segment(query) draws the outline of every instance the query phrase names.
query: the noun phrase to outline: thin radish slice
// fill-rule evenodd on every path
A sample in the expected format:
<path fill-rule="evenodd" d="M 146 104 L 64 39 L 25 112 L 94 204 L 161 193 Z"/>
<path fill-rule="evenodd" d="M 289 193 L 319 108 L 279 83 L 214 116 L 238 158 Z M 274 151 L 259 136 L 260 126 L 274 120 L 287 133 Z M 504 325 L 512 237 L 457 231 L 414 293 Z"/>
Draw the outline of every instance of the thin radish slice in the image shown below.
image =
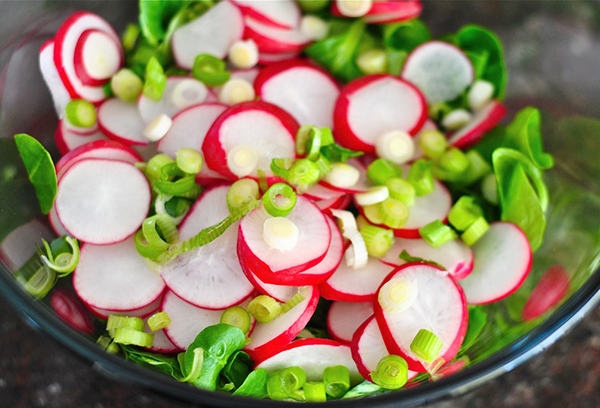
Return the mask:
<path fill-rule="evenodd" d="M 419 131 L 427 117 L 425 98 L 415 86 L 397 77 L 389 75 L 371 75 L 362 77 L 351 82 L 344 87 L 336 104 L 334 115 L 335 133 L 341 144 L 351 149 L 363 151 L 369 153 L 375 153 L 375 143 L 378 137 L 387 132 L 395 130 L 402 130 L 414 135 Z"/>
<path fill-rule="evenodd" d="M 306 373 L 307 377 L 307 381 L 322 381 L 325 368 L 338 365 L 342 365 L 347 367 L 350 373 L 351 386 L 355 385 L 363 380 L 352 358 L 350 347 L 330 339 L 324 339 L 309 338 L 296 340 L 292 342 L 275 355 L 261 361 L 254 368 L 265 368 L 267 372 L 272 373 L 291 366 L 300 366 Z"/>
<path fill-rule="evenodd" d="M 56 212 L 56 210 L 54 206 L 53 206 L 48 215 L 48 218 L 51 226 L 56 235 L 60 237 L 61 236 L 69 235 L 68 231 L 66 230 L 60 221 Z"/>
<path fill-rule="evenodd" d="M 89 128 L 77 127 L 73 125 L 67 120 L 65 120 L 64 123 L 67 129 L 71 132 L 78 135 L 85 136 L 90 136 L 99 131 L 99 126 L 97 122 L 91 127 Z"/>
<path fill-rule="evenodd" d="M 191 70 L 197 55 L 202 54 L 209 54 L 221 59 L 225 58 L 234 42 L 242 39 L 244 31 L 244 18 L 239 8 L 230 2 L 223 1 L 217 4 L 199 17 L 179 28 L 173 33 L 171 41 L 172 50 L 175 61 L 180 68 Z"/>
<path fill-rule="evenodd" d="M 449 143 L 459 148 L 464 149 L 468 148 L 481 140 L 487 132 L 494 128 L 504 117 L 507 112 L 506 108 L 499 100 L 492 100 L 473 115 L 471 122 L 449 136 Z"/>
<path fill-rule="evenodd" d="M 375 258 L 369 257 L 366 267 L 356 269 L 347 265 L 345 261 L 341 262 L 337 269 L 327 281 L 319 285 L 322 297 L 329 300 L 334 300 L 348 302 L 365 302 L 374 301 L 379 285 L 394 268 L 382 262 Z"/>
<path fill-rule="evenodd" d="M 297 244 L 293 250 L 283 251 L 270 247 L 263 238 L 263 224 L 267 219 L 272 218 L 263 207 L 255 209 L 245 216 L 240 222 L 238 237 L 238 255 L 245 260 L 246 264 L 252 265 L 252 271 L 262 280 L 266 282 L 277 282 L 277 275 L 294 275 L 304 271 L 309 268 L 316 265 L 324 259 L 331 242 L 331 230 L 326 216 L 306 197 L 298 196 L 296 204 L 292 211 L 286 218 L 295 224 L 299 230 L 299 238 Z"/>
<path fill-rule="evenodd" d="M 208 95 L 208 88 L 200 81 L 194 78 L 186 77 L 172 76 L 167 78 L 167 83 L 160 101 L 155 101 L 149 98 L 142 93 L 138 100 L 138 107 L 143 121 L 147 124 L 151 122 L 159 115 L 164 114 L 172 118 L 178 113 L 185 109 L 205 102 Z"/>
<path fill-rule="evenodd" d="M 269 283 L 259 278 L 253 271 L 256 264 L 247 261 L 245 257 L 240 257 L 240 263 L 244 272 L 248 278 L 255 286 L 260 291 L 281 300 L 288 293 L 287 290 L 280 288 L 280 285 L 296 286 L 311 285 L 319 284 L 327 280 L 334 272 L 342 260 L 344 247 L 343 239 L 338 227 L 330 217 L 326 217 L 331 233 L 331 240 L 325 257 L 317 264 L 299 273 L 293 274 L 287 274 L 281 273 L 270 276 Z"/>
<path fill-rule="evenodd" d="M 101 319 L 107 320 L 110 314 L 120 314 L 132 317 L 138 317 L 143 319 L 150 316 L 158 311 L 163 298 L 162 294 L 158 298 L 148 305 L 137 309 L 122 311 L 124 310 L 110 310 L 94 307 L 88 304 L 86 306 L 95 316 Z"/>
<path fill-rule="evenodd" d="M 77 330 L 87 334 L 93 334 L 95 330 L 92 317 L 81 302 L 72 292 L 67 290 L 64 288 L 60 288 L 53 291 L 50 296 L 49 301 L 50 305 L 60 318 Z"/>
<path fill-rule="evenodd" d="M 393 245 L 380 260 L 392 266 L 399 266 L 405 263 L 400 257 L 401 252 L 405 250 L 412 257 L 420 258 L 426 261 L 432 261 L 442 266 L 456 279 L 463 279 L 472 271 L 473 265 L 473 251 L 459 239 L 455 239 L 447 242 L 436 248 L 423 239 L 412 239 L 396 238 Z"/>
<path fill-rule="evenodd" d="M 311 43 L 312 39 L 305 35 L 298 26 L 292 29 L 285 29 L 273 27 L 247 16 L 244 19 L 245 25 L 244 38 L 253 40 L 257 44 L 258 48 L 261 53 L 267 53 L 276 54 L 281 53 L 300 52 L 306 46 Z"/>
<path fill-rule="evenodd" d="M 350 345 L 353 358 L 361 375 L 366 379 L 371 381 L 370 373 L 376 371 L 379 361 L 390 354 L 387 349 L 377 322 L 374 315 L 364 321 L 356 331 Z M 408 370 L 408 382 L 418 375 L 418 372 Z"/>
<path fill-rule="evenodd" d="M 155 331 L 152 331 L 146 323 L 144 330 L 145 332 L 150 334 L 154 334 L 152 346 L 147 348 L 150 351 L 155 353 L 170 354 L 175 354 L 183 351 L 182 349 L 172 343 L 166 335 L 163 329 Z"/>
<path fill-rule="evenodd" d="M 146 145 L 150 142 L 144 135 L 144 131 L 146 124 L 143 120 L 138 109 L 137 105 L 126 102 L 118 98 L 114 97 L 105 101 L 98 109 L 98 121 L 101 131 L 112 139 L 119 141 L 128 145 Z"/>
<path fill-rule="evenodd" d="M 254 289 L 253 285 L 247 280 L 239 264 L 236 254 L 238 223 L 234 223 L 220 236 L 212 242 L 182 254 L 173 260 L 159 266 L 159 270 L 169 289 L 186 301 L 199 307 L 210 309 L 223 309 L 239 303 L 251 295 Z M 227 193 L 229 186 L 218 186 L 205 191 L 195 203 L 181 224 L 179 229 L 180 241 L 184 241 L 194 236 L 203 229 L 216 224 L 220 222 L 230 215 L 227 204 Z"/>
<path fill-rule="evenodd" d="M 107 140 L 97 140 L 85 144 L 74 149 L 66 154 L 56 163 L 55 167 L 57 174 L 59 180 L 62 176 L 72 165 L 81 160 L 89 158 L 108 159 L 123 161 L 133 164 L 144 161 L 140 154 L 131 148 L 119 142 Z"/>
<path fill-rule="evenodd" d="M 101 86 L 108 82 L 113 75 L 116 74 L 123 65 L 124 59 L 123 51 L 120 42 L 114 36 L 102 30 L 94 29 L 87 29 L 80 36 L 75 47 L 74 56 L 74 64 L 75 72 L 82 84 L 89 86 Z"/>
<path fill-rule="evenodd" d="M 50 92 L 56 112 L 58 117 L 61 118 L 65 115 L 66 106 L 71 99 L 71 96 L 68 90 L 64 84 L 60 76 L 54 60 L 54 40 L 50 40 L 43 44 L 40 50 L 39 61 L 39 65 L 42 76 Z"/>
<path fill-rule="evenodd" d="M 157 273 L 150 269 L 145 258 L 138 253 L 133 237 L 120 243 L 111 245 L 97 245 L 87 244 L 82 246 L 79 261 L 73 276 L 73 285 L 78 296 L 90 306 L 113 311 L 131 311 L 149 306 L 161 296 L 165 288 L 165 284 Z"/>
<path fill-rule="evenodd" d="M 259 53 L 259 64 L 264 65 L 269 65 L 275 63 L 292 60 L 296 59 L 300 57 L 300 52 L 296 51 L 291 52 L 283 53 L 265 53 L 263 52 Z"/>
<path fill-rule="evenodd" d="M 279 302 L 284 303 L 291 299 L 298 291 L 298 287 L 294 286 L 290 286 L 278 285 L 266 283 L 262 281 L 246 267 L 245 263 L 241 261 L 242 267 L 247 278 L 261 294 L 269 296 L 273 298 Z"/>
<path fill-rule="evenodd" d="M 237 104 L 229 108 L 217 119 L 209 130 L 203 142 L 202 149 L 207 165 L 212 169 L 233 180 L 239 178 L 228 165 L 229 157 L 236 149 L 248 149 L 256 155 L 257 161 L 255 168 L 249 175 L 257 178 L 257 169 L 262 169 L 268 177 L 273 175 L 270 167 L 272 159 L 279 158 L 295 158 L 295 136 L 299 128 L 298 124 L 289 113 L 274 105 L 260 101 Z"/>
<path fill-rule="evenodd" d="M 278 106 L 290 113 L 301 125 L 307 124 L 322 127 L 333 127 L 333 114 L 335 105 L 340 92 L 339 87 L 335 81 L 327 72 L 305 61 L 297 60 L 273 64 L 264 68 L 256 79 L 255 84 L 256 93 L 263 100 Z"/>
<path fill-rule="evenodd" d="M 504 298 L 518 289 L 527 276 L 531 268 L 532 256 L 531 248 L 528 239 L 519 227 L 509 222 L 495 222 L 490 224 L 489 230 L 471 247 L 474 255 L 474 266 L 471 274 L 459 282 L 464 290 L 469 304 L 487 304 Z"/>
<path fill-rule="evenodd" d="M 130 163 L 120 161 L 101 159 L 84 159 L 71 166 L 61 177 L 55 201 L 56 210 L 61 223 L 72 236 L 84 242 L 101 245 L 114 243 L 122 241 L 135 233 L 146 217 L 150 208 L 151 196 L 150 186 L 144 174 Z"/>
<path fill-rule="evenodd" d="M 336 340 L 349 345 L 355 332 L 362 323 L 373 314 L 373 307 L 372 302 L 350 302 L 334 301 L 330 307 L 327 316 L 327 325 L 328 331 L 331 337 Z"/>
<path fill-rule="evenodd" d="M 304 328 L 314 313 L 319 299 L 319 292 L 317 288 L 313 286 L 309 287 L 310 295 L 288 311 L 279 315 L 279 316 L 267 323 L 257 323 L 250 337 L 252 341 L 244 347 L 244 351 L 248 353 L 253 361 L 261 361 L 277 353 L 291 342 Z"/>
<path fill-rule="evenodd" d="M 421 372 L 427 372 L 426 363 L 418 358 L 411 350 L 410 346 L 419 329 L 430 330 L 442 341 L 443 345 L 439 353 L 439 358 L 443 359 L 443 363 L 451 361 L 458 351 L 466 333 L 468 314 L 465 295 L 454 279 L 448 275 L 441 273 L 439 268 L 425 263 L 407 263 L 388 275 L 382 286 L 391 279 L 397 277 L 402 277 L 415 284 L 418 289 L 417 297 L 409 308 L 396 313 L 384 311 L 378 301 L 374 302 L 375 315 L 386 345 L 391 354 L 401 355 L 407 361 L 409 370 Z"/>
<path fill-rule="evenodd" d="M 570 277 L 564 266 L 557 264 L 549 267 L 540 279 L 529 296 L 523 308 L 521 316 L 524 321 L 532 320 L 540 316 L 562 301 L 569 292 Z"/>
<path fill-rule="evenodd" d="M 167 313 L 171 319 L 171 323 L 164 330 L 165 334 L 174 345 L 183 350 L 187 348 L 204 328 L 219 323 L 223 310 L 204 309 L 191 304 L 180 298 L 171 291 L 167 291 L 163 299 L 160 310 Z M 249 301 L 246 301 L 240 305 L 246 308 Z M 255 322 L 253 318 L 251 330 Z"/>
<path fill-rule="evenodd" d="M 308 190 L 304 191 L 303 195 L 314 200 L 322 200 L 337 199 L 346 194 L 340 191 L 335 190 L 322 184 L 318 183 L 309 188 Z"/>
<path fill-rule="evenodd" d="M 345 209 L 349 206 L 352 201 L 352 197 L 350 195 L 346 194 L 337 199 L 321 200 L 315 201 L 315 205 L 324 212 L 329 215 L 331 215 L 330 211 L 334 209 L 338 209 L 342 210 Z"/>
<path fill-rule="evenodd" d="M 264 24 L 283 29 L 292 29 L 299 26 L 301 17 L 301 11 L 297 3 L 293 1 L 274 1 L 240 0 L 230 0 L 238 6 L 244 15 L 252 18 Z"/>
<path fill-rule="evenodd" d="M 417 86 L 425 97 L 428 103 L 451 101 L 459 96 L 472 82 L 474 78 L 474 71 L 472 63 L 466 54 L 456 46 L 442 41 L 429 41 L 417 47 L 409 54 L 403 67 L 401 77 Z"/>
<path fill-rule="evenodd" d="M 71 131 L 66 124 L 66 119 L 61 119 L 57 127 L 54 137 L 57 147 L 61 155 L 65 155 L 71 151 L 83 145 L 93 142 L 103 140 L 105 141 L 109 139 L 102 131 L 98 131 L 91 135 L 86 135 L 84 136 Z"/>
<path fill-rule="evenodd" d="M 117 34 L 108 22 L 98 15 L 85 11 L 80 11 L 74 13 L 62 24 L 57 33 L 55 38 L 54 61 L 60 76 L 65 86 L 68 90 L 72 98 L 78 98 L 85 99 L 93 103 L 98 103 L 106 99 L 106 95 L 102 86 L 89 86 L 84 84 L 78 76 L 75 67 L 75 54 L 78 42 L 82 34 L 88 30 L 99 30 L 114 38 L 117 42 L 121 42 Z"/>
<path fill-rule="evenodd" d="M 368 24 L 386 24 L 404 21 L 410 19 L 418 17 L 421 14 L 423 6 L 420 0 L 405 0 L 403 1 L 374 1 L 370 11 L 364 17 L 364 21 Z"/>

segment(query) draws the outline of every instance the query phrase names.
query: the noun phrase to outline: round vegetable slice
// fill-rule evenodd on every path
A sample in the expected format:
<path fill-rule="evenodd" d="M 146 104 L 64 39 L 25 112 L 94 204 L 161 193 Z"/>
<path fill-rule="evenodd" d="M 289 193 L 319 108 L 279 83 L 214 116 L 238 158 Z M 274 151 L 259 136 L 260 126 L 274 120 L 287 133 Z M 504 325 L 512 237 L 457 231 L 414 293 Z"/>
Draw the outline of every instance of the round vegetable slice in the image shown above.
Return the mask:
<path fill-rule="evenodd" d="M 336 340 L 346 344 L 350 344 L 354 334 L 360 325 L 373 314 L 373 307 L 372 302 L 350 302 L 334 301 L 330 306 L 327 316 L 327 325 L 328 331 L 331 337 Z"/>

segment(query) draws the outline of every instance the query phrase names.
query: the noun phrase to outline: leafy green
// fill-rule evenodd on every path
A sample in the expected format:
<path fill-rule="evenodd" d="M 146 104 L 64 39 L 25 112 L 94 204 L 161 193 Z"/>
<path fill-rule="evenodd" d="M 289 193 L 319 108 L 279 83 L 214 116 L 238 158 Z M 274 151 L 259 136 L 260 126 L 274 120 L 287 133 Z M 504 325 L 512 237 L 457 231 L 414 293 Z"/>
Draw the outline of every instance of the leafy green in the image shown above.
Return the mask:
<path fill-rule="evenodd" d="M 178 380 L 182 379 L 183 377 L 178 360 L 174 357 L 148 352 L 132 346 L 120 345 L 125 355 L 126 359 L 134 362 L 138 364 L 147 366 L 172 376 Z"/>
<path fill-rule="evenodd" d="M 244 396 L 258 398 L 266 398 L 268 394 L 266 386 L 267 375 L 267 371 L 263 368 L 258 368 L 250 373 L 246 378 L 241 386 L 234 391 L 233 394 L 234 395 Z"/>
<path fill-rule="evenodd" d="M 414 19 L 398 23 L 385 25 L 383 31 L 383 40 L 387 57 L 388 73 L 395 75 L 400 74 L 405 60 L 409 53 L 415 48 L 421 44 L 428 41 L 432 38 L 429 30 L 425 24 L 419 19 Z"/>
<path fill-rule="evenodd" d="M 343 162 L 345 163 L 348 159 L 361 156 L 365 153 L 361 151 L 355 151 L 345 148 L 334 143 L 323 146 L 321 146 L 320 151 L 321 155 L 331 162 Z"/>
<path fill-rule="evenodd" d="M 175 15 L 192 3 L 192 0 L 139 0 L 139 19 L 140 27 L 144 37 L 151 46 L 156 46 L 165 39 L 170 22 Z"/>
<path fill-rule="evenodd" d="M 365 380 L 352 388 L 341 397 L 343 399 L 360 398 L 372 395 L 376 395 L 391 392 L 390 390 L 387 390 L 367 380 Z"/>
<path fill-rule="evenodd" d="M 469 308 L 469 312 L 467 332 L 466 332 L 461 349 L 458 354 L 461 354 L 471 346 L 480 334 L 487 323 L 488 317 L 487 313 L 480 307 L 475 306 Z"/>
<path fill-rule="evenodd" d="M 422 258 L 418 257 L 414 257 L 409 254 L 406 250 L 404 250 L 400 253 L 399 258 L 408 263 L 413 262 L 424 262 L 429 263 L 436 266 L 445 271 L 447 269 L 438 263 L 431 260 L 426 260 Z"/>
<path fill-rule="evenodd" d="M 228 382 L 233 383 L 235 388 L 239 388 L 251 371 L 252 362 L 248 354 L 242 351 L 236 351 L 229 359 L 221 374 Z"/>
<path fill-rule="evenodd" d="M 553 156 L 543 151 L 541 131 L 541 116 L 538 109 L 531 107 L 527 107 L 518 112 L 511 124 L 506 129 L 506 133 L 503 143 L 504 146 L 518 150 L 526 156 L 539 168 L 543 170 L 551 168 L 554 163 Z"/>
<path fill-rule="evenodd" d="M 41 211 L 45 214 L 49 213 L 53 206 L 57 191 L 57 179 L 54 164 L 49 152 L 34 138 L 26 134 L 18 134 L 13 137 L 27 171 L 29 178 L 35 189 L 38 199 Z"/>

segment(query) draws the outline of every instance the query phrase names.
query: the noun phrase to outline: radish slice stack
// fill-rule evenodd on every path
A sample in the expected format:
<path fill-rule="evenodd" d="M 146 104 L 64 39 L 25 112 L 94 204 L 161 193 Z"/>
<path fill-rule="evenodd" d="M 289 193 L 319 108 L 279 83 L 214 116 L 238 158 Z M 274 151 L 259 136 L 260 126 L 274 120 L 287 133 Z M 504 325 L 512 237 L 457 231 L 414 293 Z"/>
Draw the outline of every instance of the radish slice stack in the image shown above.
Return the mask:
<path fill-rule="evenodd" d="M 61 119 L 58 124 L 56 131 L 54 135 L 55 142 L 59 151 L 63 155 L 65 155 L 72 150 L 89 143 L 102 140 L 108 140 L 108 137 L 100 130 L 88 135 L 83 135 L 75 132 L 68 126 L 65 119 Z"/>
<path fill-rule="evenodd" d="M 65 112 L 66 106 L 71 99 L 69 91 L 64 84 L 61 78 L 54 60 L 54 50 L 55 44 L 54 40 L 49 40 L 43 44 L 40 50 L 39 63 L 41 73 L 52 97 L 55 109 L 58 117 L 62 118 Z"/>
<path fill-rule="evenodd" d="M 363 18 L 366 23 L 371 24 L 385 24 L 399 22 L 418 17 L 421 13 L 422 9 L 422 5 L 420 0 L 405 0 L 401 1 L 373 1 L 373 2 L 370 8 Z M 331 8 L 332 14 L 341 17 L 345 17 L 341 12 L 336 1 L 333 1 Z"/>
<path fill-rule="evenodd" d="M 356 331 L 366 319 L 373 315 L 373 306 L 371 302 L 347 302 L 335 301 L 330 306 L 327 317 L 327 325 L 328 331 L 332 338 L 343 343 L 350 344 L 353 336 Z"/>

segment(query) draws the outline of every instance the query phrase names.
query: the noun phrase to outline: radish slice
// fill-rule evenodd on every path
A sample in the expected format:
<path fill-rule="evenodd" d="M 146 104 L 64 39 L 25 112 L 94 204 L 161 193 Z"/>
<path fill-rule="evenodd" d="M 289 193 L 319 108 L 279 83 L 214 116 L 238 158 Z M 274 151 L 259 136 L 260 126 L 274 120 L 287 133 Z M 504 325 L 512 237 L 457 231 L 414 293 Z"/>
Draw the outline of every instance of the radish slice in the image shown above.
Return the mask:
<path fill-rule="evenodd" d="M 66 129 L 75 134 L 83 136 L 90 136 L 98 132 L 99 130 L 99 126 L 97 122 L 91 127 L 89 128 L 78 127 L 73 125 L 67 120 L 64 121 L 64 122 Z"/>
<path fill-rule="evenodd" d="M 228 109 L 217 119 L 209 130 L 203 142 L 202 149 L 207 165 L 212 169 L 233 180 L 239 178 L 228 168 L 228 159 L 231 152 L 237 148 L 249 148 L 258 155 L 256 169 L 249 174 L 253 177 L 257 178 L 257 169 L 262 169 L 268 177 L 273 175 L 270 166 L 273 158 L 295 158 L 295 136 L 298 130 L 299 126 L 292 116 L 277 106 L 260 101 L 241 103 L 233 106 Z"/>
<path fill-rule="evenodd" d="M 236 256 L 237 236 L 237 222 L 231 226 L 220 236 L 212 242 L 182 254 L 170 262 L 159 266 L 159 270 L 169 289 L 186 301 L 196 306 L 209 309 L 223 309 L 239 303 L 251 295 L 255 287 L 246 279 Z M 180 241 L 184 241 L 194 236 L 203 229 L 216 224 L 229 216 L 226 196 L 229 186 L 218 186 L 205 191 L 193 206 L 179 228 Z"/>
<path fill-rule="evenodd" d="M 130 311 L 148 306 L 158 299 L 164 291 L 165 285 L 160 276 L 150 269 L 146 261 L 137 251 L 134 238 L 130 238 L 120 243 L 111 245 L 97 245 L 87 244 L 82 246 L 79 261 L 73 276 L 73 285 L 79 297 L 90 306 L 115 311 Z"/>
<path fill-rule="evenodd" d="M 68 231 L 66 230 L 60 221 L 56 212 L 56 208 L 53 206 L 48 215 L 48 218 L 53 231 L 54 231 L 56 235 L 60 237 L 60 236 L 69 235 Z"/>
<path fill-rule="evenodd" d="M 144 136 L 144 132 L 146 125 L 141 116 L 137 106 L 126 102 L 118 98 L 114 97 L 107 100 L 98 108 L 98 121 L 101 131 L 112 139 L 119 141 L 128 145 L 146 145 L 149 143 L 148 139 Z"/>
<path fill-rule="evenodd" d="M 107 141 L 108 137 L 102 132 L 98 131 L 91 135 L 81 135 L 76 133 L 69 129 L 66 123 L 66 119 L 60 119 L 57 129 L 54 136 L 55 142 L 61 155 L 65 155 L 71 151 L 85 144 L 102 140 Z"/>
<path fill-rule="evenodd" d="M 64 173 L 59 182 L 55 203 L 56 211 L 61 222 L 70 234 L 81 241 L 99 245 L 119 242 L 134 234 L 146 217 L 150 208 L 151 194 L 147 179 L 142 172 L 129 163 L 120 161 L 101 159 L 84 159 L 74 164 Z"/>
<path fill-rule="evenodd" d="M 372 302 L 350 302 L 334 301 L 330 307 L 327 316 L 327 325 L 328 331 L 331 337 L 336 340 L 349 345 L 355 332 L 362 323 L 373 314 L 373 307 Z"/>
<path fill-rule="evenodd" d="M 71 99 L 68 89 L 64 85 L 54 61 L 54 40 L 50 40 L 42 45 L 39 57 L 39 67 L 44 80 L 50 92 L 56 112 L 58 117 L 61 118 L 65 115 L 66 106 Z"/>
<path fill-rule="evenodd" d="M 395 130 L 402 130 L 414 135 L 419 131 L 427 117 L 426 101 L 420 91 L 411 84 L 391 75 L 371 75 L 362 77 L 351 82 L 343 88 L 335 107 L 334 120 L 336 135 L 342 145 L 354 150 L 359 150 L 369 153 L 375 153 L 375 143 L 378 137 L 387 132 Z"/>
<path fill-rule="evenodd" d="M 307 377 L 307 381 L 322 381 L 325 368 L 338 365 L 346 366 L 349 370 L 350 374 L 351 386 L 355 385 L 363 380 L 352 358 L 350 347 L 330 339 L 324 339 L 309 338 L 296 340 L 292 342 L 276 354 L 267 359 L 263 359 L 254 368 L 264 368 L 270 373 L 292 366 L 298 366 L 306 372 Z"/>
<path fill-rule="evenodd" d="M 63 288 L 60 288 L 53 291 L 49 300 L 50 305 L 57 315 L 72 327 L 86 334 L 93 334 L 95 330 L 92 318 L 91 316 L 79 299 L 71 292 Z"/>
<path fill-rule="evenodd" d="M 568 273 L 562 265 L 557 264 L 549 267 L 544 273 L 532 291 L 523 308 L 522 313 L 522 320 L 527 321 L 532 320 L 538 317 L 556 305 L 565 298 L 569 291 L 570 277 Z"/>
<path fill-rule="evenodd" d="M 280 314 L 279 316 L 267 323 L 257 323 L 251 335 L 249 336 L 252 341 L 244 347 L 244 351 L 248 353 L 253 361 L 261 361 L 277 353 L 286 346 L 302 331 L 314 313 L 319 300 L 319 292 L 316 286 L 310 286 L 310 295 L 303 300 L 287 312 Z"/>
<path fill-rule="evenodd" d="M 347 208 L 352 201 L 351 195 L 346 194 L 336 199 L 321 200 L 315 201 L 315 205 L 324 212 L 329 215 L 331 215 L 331 210 L 338 209 L 342 210 Z"/>
<path fill-rule="evenodd" d="M 455 279 L 463 279 L 472 271 L 473 265 L 473 253 L 471 249 L 459 239 L 455 239 L 447 242 L 436 248 L 423 239 L 410 239 L 396 238 L 393 245 L 381 259 L 381 261 L 392 266 L 399 266 L 405 263 L 399 256 L 403 250 L 406 250 L 410 256 L 421 258 L 426 261 L 432 261 L 437 263 L 444 267 Z"/>
<path fill-rule="evenodd" d="M 172 343 L 166 335 L 163 330 L 152 331 L 148 326 L 146 321 L 144 332 L 154 335 L 152 346 L 146 349 L 154 353 L 171 354 L 175 354 L 184 351 Z"/>
<path fill-rule="evenodd" d="M 375 316 L 371 316 L 364 321 L 356 331 L 350 345 L 353 358 L 361 375 L 366 379 L 371 380 L 370 373 L 377 370 L 379 361 L 390 354 L 388 351 L 384 341 Z M 408 382 L 418 375 L 418 372 L 408 370 Z"/>
<path fill-rule="evenodd" d="M 459 148 L 464 149 L 468 148 L 481 140 L 487 132 L 493 128 L 503 119 L 507 112 L 506 108 L 499 100 L 492 100 L 473 115 L 471 122 L 449 136 L 449 143 Z"/>
<path fill-rule="evenodd" d="M 296 59 L 300 57 L 300 52 L 296 51 L 291 52 L 283 53 L 267 53 L 263 52 L 259 53 L 259 64 L 263 65 L 267 65 Z"/>
<path fill-rule="evenodd" d="M 421 372 L 427 371 L 426 363 L 419 359 L 409 348 L 419 329 L 431 330 L 444 343 L 438 355 L 446 362 L 452 360 L 458 351 L 466 333 L 468 313 L 465 296 L 460 287 L 453 278 L 446 274 L 440 273 L 440 269 L 429 264 L 421 263 L 407 263 L 388 275 L 382 286 L 392 278 L 401 277 L 416 283 L 419 289 L 418 294 L 411 307 L 398 313 L 390 313 L 383 310 L 378 301 L 374 302 L 375 315 L 386 345 L 391 354 L 398 354 L 407 360 L 409 370 Z"/>
<path fill-rule="evenodd" d="M 133 164 L 144 161 L 140 154 L 131 148 L 116 141 L 102 140 L 97 140 L 85 144 L 74 149 L 67 153 L 56 163 L 55 167 L 57 174 L 59 180 L 62 176 L 72 165 L 81 160 L 89 158 L 108 159 L 123 161 Z"/>
<path fill-rule="evenodd" d="M 309 37 L 304 34 L 299 27 L 288 29 L 277 28 L 263 23 L 250 17 L 244 17 L 245 25 L 244 38 L 253 40 L 257 44 L 258 48 L 261 53 L 270 53 L 275 54 L 282 53 L 299 52 L 312 41 Z"/>
<path fill-rule="evenodd" d="M 459 96 L 472 82 L 474 78 L 474 71 L 472 63 L 465 53 L 454 45 L 441 41 L 429 41 L 417 47 L 409 54 L 403 67 L 401 77 L 417 86 L 425 97 L 428 103 L 451 101 Z"/>
<path fill-rule="evenodd" d="M 474 266 L 471 274 L 459 282 L 464 290 L 469 304 L 486 304 L 503 299 L 518 289 L 527 276 L 531 268 L 532 254 L 528 239 L 519 227 L 509 222 L 495 222 L 490 224 L 489 230 L 471 247 L 474 255 Z"/>
<path fill-rule="evenodd" d="M 218 3 L 199 17 L 180 27 L 173 33 L 171 43 L 173 55 L 177 65 L 181 68 L 191 70 L 197 55 L 202 54 L 209 54 L 221 59 L 225 57 L 235 41 L 241 40 L 244 32 L 244 18 L 239 8 L 230 2 L 223 1 Z"/>
<path fill-rule="evenodd" d="M 378 287 L 385 278 L 394 268 L 382 262 L 375 258 L 369 257 L 366 267 L 356 269 L 342 261 L 333 275 L 326 282 L 319 285 L 322 297 L 326 299 L 349 302 L 369 302 L 375 299 Z"/>
<path fill-rule="evenodd" d="M 98 30 L 112 37 L 120 44 L 120 40 L 117 34 L 108 22 L 98 15 L 86 11 L 74 12 L 62 25 L 57 32 L 55 39 L 54 62 L 58 69 L 59 74 L 65 86 L 68 90 L 72 98 L 78 98 L 85 99 L 94 103 L 98 103 L 106 99 L 106 95 L 102 86 L 89 86 L 84 84 L 78 76 L 75 65 L 75 55 L 78 41 L 83 34 L 89 30 Z"/>
<path fill-rule="evenodd" d="M 322 200 L 337 199 L 345 195 L 345 193 L 326 186 L 320 183 L 314 185 L 304 192 L 303 195 L 314 200 Z"/>
<path fill-rule="evenodd" d="M 278 106 L 290 113 L 301 125 L 309 124 L 321 127 L 333 127 L 333 117 L 334 107 L 340 92 L 338 85 L 329 74 L 305 61 L 290 61 L 271 65 L 263 69 L 255 81 L 256 92 L 263 100 Z"/>
<path fill-rule="evenodd" d="M 405 0 L 403 1 L 374 1 L 370 11 L 363 18 L 367 24 L 385 24 L 399 22 L 418 17 L 421 14 L 423 6 L 420 0 Z"/>
<path fill-rule="evenodd" d="M 107 320 L 110 314 L 120 314 L 132 317 L 138 317 L 143 319 L 148 317 L 155 313 L 159 310 L 160 305 L 163 298 L 162 293 L 157 299 L 148 305 L 144 307 L 136 309 L 124 311 L 120 310 L 110 310 L 98 308 L 92 306 L 86 303 L 86 306 L 95 316 L 101 319 Z"/>
<path fill-rule="evenodd" d="M 230 0 L 238 6 L 244 15 L 252 18 L 264 24 L 283 29 L 292 29 L 299 26 L 301 17 L 301 12 L 297 3 L 293 1 L 267 1 L 245 0 Z"/>
<path fill-rule="evenodd" d="M 271 297 L 281 303 L 284 303 L 291 299 L 298 291 L 298 287 L 294 286 L 289 286 L 272 284 L 266 283 L 262 281 L 254 274 L 249 270 L 243 261 L 240 261 L 245 274 L 248 279 L 253 285 L 260 293 Z"/>
<path fill-rule="evenodd" d="M 74 53 L 74 66 L 76 74 L 83 84 L 89 86 L 103 86 L 122 67 L 124 58 L 123 51 L 120 42 L 112 35 L 104 31 L 96 29 L 88 29 L 81 34 L 77 42 Z"/>
<path fill-rule="evenodd" d="M 295 275 L 317 264 L 323 260 L 328 250 L 331 240 L 331 230 L 325 216 L 309 199 L 298 195 L 296 205 L 287 218 L 299 227 L 299 242 L 293 250 L 283 251 L 275 249 L 266 244 L 262 235 L 264 222 L 271 217 L 262 206 L 253 210 L 242 219 L 239 227 L 238 240 L 238 255 L 245 260 L 247 265 L 252 265 L 252 271 L 262 280 L 266 282 L 277 282 L 278 275 Z"/>

